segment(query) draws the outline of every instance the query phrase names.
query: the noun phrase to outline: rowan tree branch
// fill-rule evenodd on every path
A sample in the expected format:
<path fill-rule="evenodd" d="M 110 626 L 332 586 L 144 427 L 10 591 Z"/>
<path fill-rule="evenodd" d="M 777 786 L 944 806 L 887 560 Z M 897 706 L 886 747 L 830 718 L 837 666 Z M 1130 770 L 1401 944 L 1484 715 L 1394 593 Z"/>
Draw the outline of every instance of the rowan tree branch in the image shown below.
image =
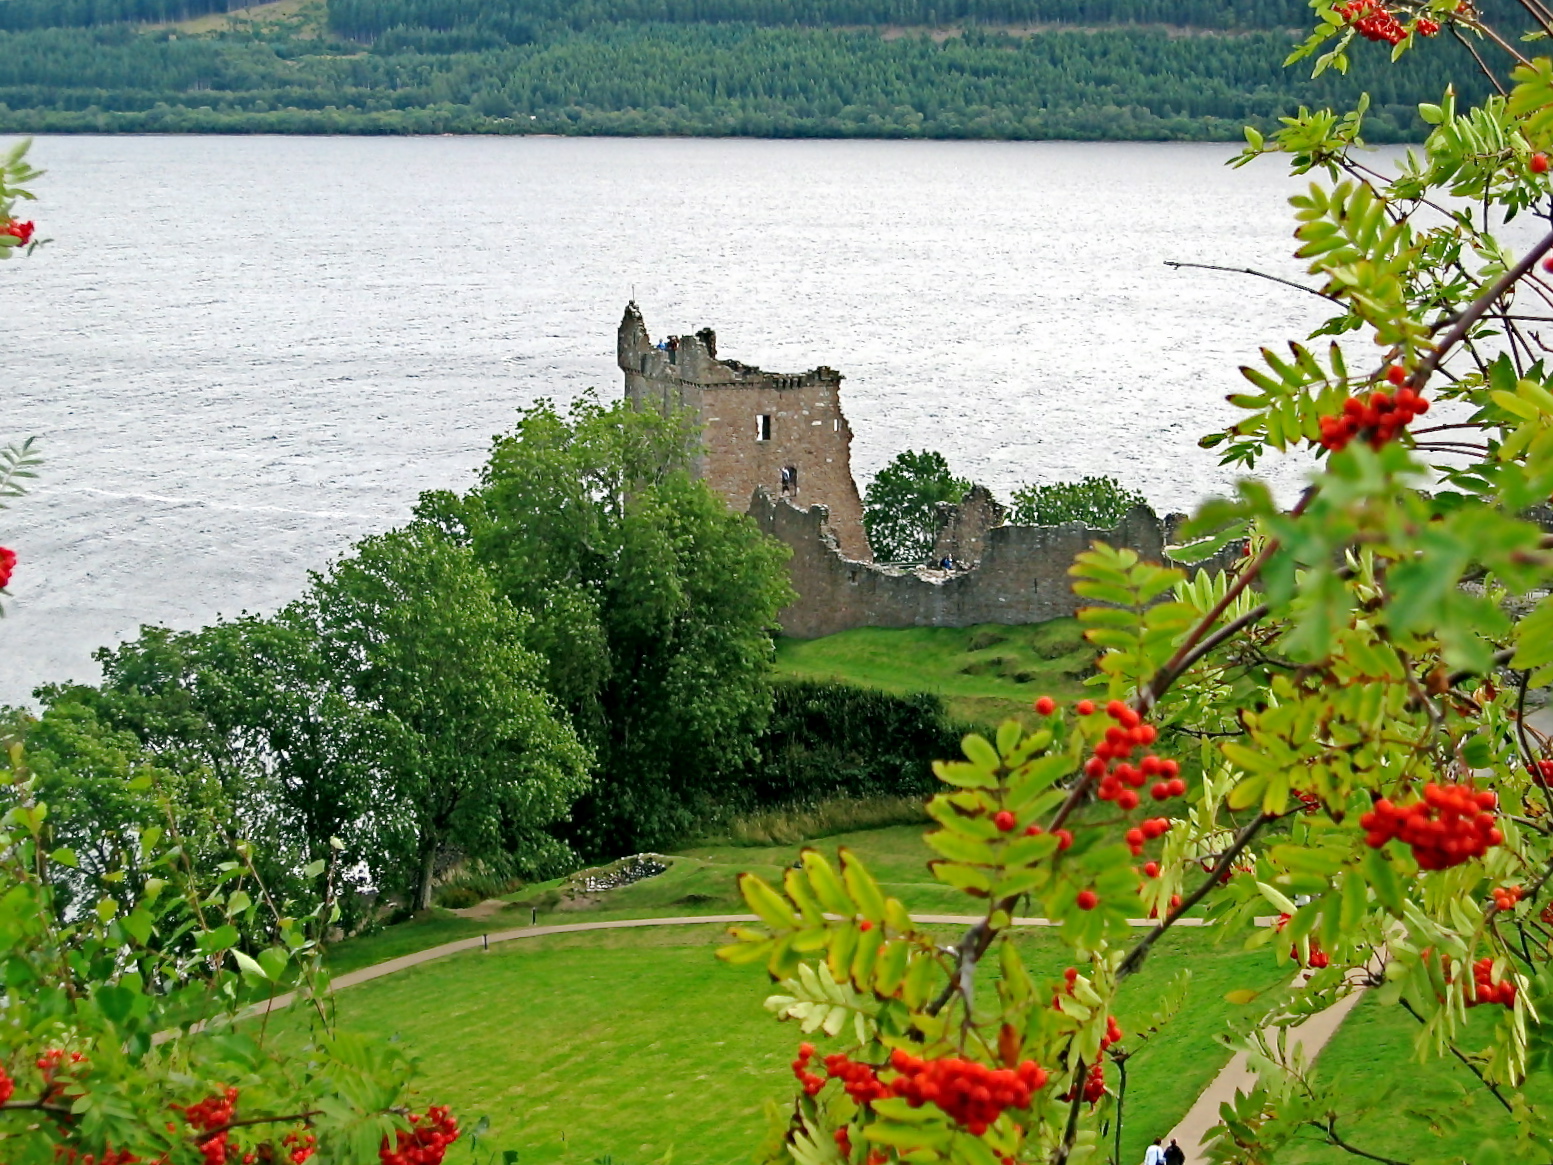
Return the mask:
<path fill-rule="evenodd" d="M 1315 1127 L 1321 1129 L 1331 1144 L 1355 1156 L 1387 1165 L 1410 1165 L 1410 1163 L 1368 1152 L 1351 1145 L 1336 1133 L 1336 1117 L 1330 1114 L 1325 1125 L 1315 1121 L 1309 1122 Z"/>
<path fill-rule="evenodd" d="M 1458 316 L 1451 328 L 1437 345 L 1428 353 L 1406 382 L 1415 392 L 1420 391 L 1451 349 L 1463 341 L 1474 324 L 1516 283 L 1534 269 L 1538 261 L 1553 248 L 1553 231 L 1541 239 L 1512 267 L 1505 272 L 1483 293 Z"/>
<path fill-rule="evenodd" d="M 1115 976 L 1118 983 L 1140 969 L 1149 951 L 1165 932 L 1207 895 L 1262 828 L 1283 815 L 1262 813 L 1241 829 L 1228 849 L 1221 853 L 1211 872 L 1201 885 L 1177 907 L 1171 911 L 1130 950 L 1119 965 Z"/>

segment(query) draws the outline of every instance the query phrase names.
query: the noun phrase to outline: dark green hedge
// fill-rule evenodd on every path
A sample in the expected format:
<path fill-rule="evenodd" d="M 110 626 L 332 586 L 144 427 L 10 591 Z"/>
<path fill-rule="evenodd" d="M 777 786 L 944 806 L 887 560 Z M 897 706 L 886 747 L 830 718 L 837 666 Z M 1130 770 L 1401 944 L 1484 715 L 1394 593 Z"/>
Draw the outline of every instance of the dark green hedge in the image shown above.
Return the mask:
<path fill-rule="evenodd" d="M 814 803 L 833 797 L 927 796 L 938 784 L 930 769 L 932 760 L 959 756 L 959 742 L 967 728 L 950 720 L 940 697 L 926 693 L 903 696 L 831 682 L 785 681 L 774 685 L 774 706 L 769 728 L 760 744 L 763 762 L 747 787 L 753 807 Z"/>

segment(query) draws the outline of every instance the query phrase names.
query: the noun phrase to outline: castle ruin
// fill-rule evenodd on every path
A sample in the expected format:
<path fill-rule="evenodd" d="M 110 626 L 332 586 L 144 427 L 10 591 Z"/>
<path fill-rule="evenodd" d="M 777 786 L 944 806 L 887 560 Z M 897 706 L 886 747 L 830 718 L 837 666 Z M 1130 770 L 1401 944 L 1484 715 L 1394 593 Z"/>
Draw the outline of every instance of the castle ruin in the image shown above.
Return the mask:
<path fill-rule="evenodd" d="M 784 634 L 811 639 L 858 627 L 969 626 L 986 623 L 1025 624 L 1074 615 L 1082 603 L 1071 589 L 1069 571 L 1077 555 L 1097 541 L 1135 550 L 1146 560 L 1166 563 L 1166 526 L 1148 506 L 1134 507 L 1114 530 L 1094 529 L 1078 523 L 1042 527 L 1005 525 L 1006 511 L 984 487 L 975 487 L 958 504 L 940 503 L 934 561 L 951 560 L 952 568 L 875 563 L 863 529 L 861 500 L 850 470 L 851 431 L 839 402 L 840 373 L 823 366 L 801 374 L 776 374 L 719 357 L 712 329 L 652 342 L 635 302 L 628 304 L 618 332 L 618 364 L 625 376 L 625 395 L 638 408 L 694 410 L 702 425 L 704 446 L 694 468 L 738 512 L 746 512 L 763 531 L 790 547 L 789 576 L 798 598 L 778 615 Z M 1188 569 L 1224 569 L 1240 557 L 1241 542 Z"/>
<path fill-rule="evenodd" d="M 861 500 L 850 467 L 851 430 L 839 402 L 841 374 L 823 366 L 798 374 L 776 374 L 732 360 L 718 360 L 715 333 L 708 327 L 692 335 L 670 336 L 655 344 L 648 333 L 635 301 L 627 304 L 617 336 L 617 362 L 625 377 L 625 395 L 637 408 L 690 409 L 702 425 L 703 447 L 695 471 L 739 513 L 745 510 L 758 487 L 802 507 L 817 504 L 826 507 L 828 528 L 845 554 L 853 560 L 873 560 L 863 528 Z"/>

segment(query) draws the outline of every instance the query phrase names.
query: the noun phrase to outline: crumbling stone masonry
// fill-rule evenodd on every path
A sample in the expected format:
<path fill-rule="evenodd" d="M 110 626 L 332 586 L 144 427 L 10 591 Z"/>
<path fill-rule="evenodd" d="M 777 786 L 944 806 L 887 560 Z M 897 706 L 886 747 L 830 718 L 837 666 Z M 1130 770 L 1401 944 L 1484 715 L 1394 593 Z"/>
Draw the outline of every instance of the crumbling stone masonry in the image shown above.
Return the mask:
<path fill-rule="evenodd" d="M 791 547 L 789 573 L 798 598 L 778 616 L 784 633 L 799 638 L 816 638 L 859 627 L 962 627 L 986 623 L 1025 624 L 1074 615 L 1082 603 L 1073 592 L 1068 571 L 1078 554 L 1097 541 L 1137 551 L 1144 560 L 1166 562 L 1163 524 L 1148 506 L 1134 507 L 1114 530 L 1092 529 L 1079 522 L 1055 526 L 995 526 L 978 530 L 978 563 L 973 568 L 947 571 L 849 560 L 829 530 L 823 506 L 799 507 L 759 489 L 750 501 L 749 513 L 764 531 Z M 969 496 L 959 509 L 969 511 L 956 522 L 945 519 L 946 530 L 978 525 L 985 517 L 984 507 Z M 1193 569 L 1223 569 L 1241 556 L 1238 542 Z M 970 561 L 969 547 L 960 552 Z"/>
<path fill-rule="evenodd" d="M 742 509 L 757 488 L 802 505 L 821 504 L 827 513 L 829 532 L 850 560 L 871 561 L 873 557 L 863 530 L 861 500 L 849 466 L 852 433 L 839 401 L 841 374 L 824 366 L 799 374 L 775 374 L 736 361 L 717 359 L 715 334 L 709 327 L 693 335 L 669 337 L 657 345 L 651 340 L 637 305 L 631 301 L 625 310 L 617 336 L 617 360 L 625 378 L 625 394 L 638 408 L 693 409 L 703 426 L 704 449 L 696 470 L 736 510 Z"/>
<path fill-rule="evenodd" d="M 715 333 L 710 329 L 653 343 L 635 303 L 628 303 L 618 333 L 618 364 L 625 376 L 625 394 L 637 408 L 692 408 L 703 426 L 703 449 L 695 469 L 736 510 L 744 508 L 763 530 L 791 548 L 790 577 L 798 598 L 778 616 L 785 634 L 811 639 L 858 627 L 966 626 L 984 623 L 1025 624 L 1073 615 L 1081 604 L 1072 591 L 1068 571 L 1077 555 L 1096 541 L 1136 550 L 1145 560 L 1165 561 L 1166 528 L 1148 506 L 1137 507 L 1113 530 L 1097 530 L 1078 523 L 1047 527 L 1003 525 L 1007 511 L 983 487 L 976 487 L 958 504 L 941 503 L 933 560 L 953 559 L 955 570 L 875 564 L 863 530 L 861 500 L 850 470 L 851 431 L 839 403 L 840 374 L 824 366 L 796 375 L 775 374 L 717 356 Z M 1241 553 L 1237 542 L 1201 567 L 1221 570 Z"/>

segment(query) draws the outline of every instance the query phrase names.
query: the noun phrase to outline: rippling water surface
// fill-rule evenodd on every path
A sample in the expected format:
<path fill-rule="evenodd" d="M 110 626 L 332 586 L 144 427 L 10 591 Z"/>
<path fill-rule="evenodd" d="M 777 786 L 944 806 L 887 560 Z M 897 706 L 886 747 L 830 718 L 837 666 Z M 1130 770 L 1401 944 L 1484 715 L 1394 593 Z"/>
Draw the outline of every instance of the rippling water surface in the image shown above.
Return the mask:
<path fill-rule="evenodd" d="M 355 538 L 402 521 L 420 489 L 467 486 L 490 438 L 536 397 L 618 392 L 613 329 L 633 292 L 654 334 L 714 325 L 724 355 L 788 372 L 826 364 L 842 369 L 860 482 L 901 448 L 930 446 L 994 490 L 1105 471 L 1144 491 L 1162 508 L 1182 508 L 1233 479 L 1195 439 L 1225 420 L 1238 365 L 1260 345 L 1304 333 L 1322 313 L 1316 299 L 1251 277 L 1165 268 L 1172 258 L 1294 274 L 1286 197 L 1293 187 L 1275 162 L 1232 172 L 1223 146 L 564 139 L 40 138 L 33 161 L 48 170 L 30 213 L 53 242 L 30 259 L 0 267 L 0 440 L 37 433 L 48 460 L 35 494 L 0 518 L 0 538 L 22 556 L 0 632 L 0 702 L 22 700 L 39 681 L 93 678 L 90 651 L 152 621 L 193 628 L 221 613 L 274 609 Z M 1290 492 L 1302 469 L 1290 463 L 1272 470 Z"/>

